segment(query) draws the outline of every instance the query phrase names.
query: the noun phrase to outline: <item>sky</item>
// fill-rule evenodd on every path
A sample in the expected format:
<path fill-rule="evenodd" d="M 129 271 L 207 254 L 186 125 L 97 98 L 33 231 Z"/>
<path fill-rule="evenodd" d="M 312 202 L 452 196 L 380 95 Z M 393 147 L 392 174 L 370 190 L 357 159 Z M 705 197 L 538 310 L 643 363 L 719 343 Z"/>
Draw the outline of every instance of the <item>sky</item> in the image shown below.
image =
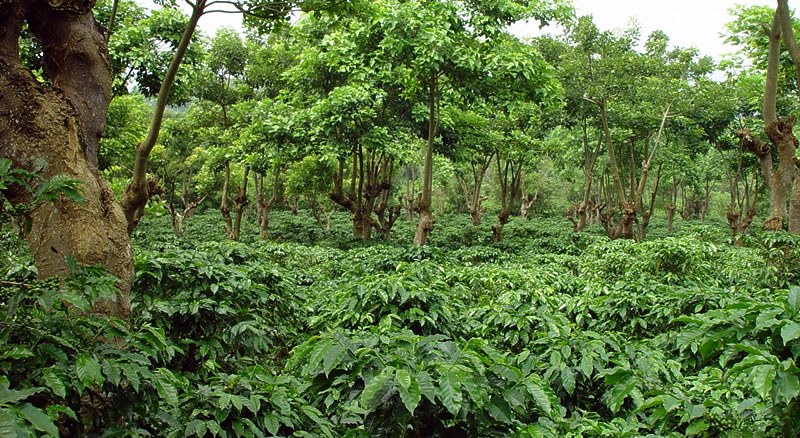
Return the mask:
<path fill-rule="evenodd" d="M 627 28 L 632 17 L 640 24 L 643 41 L 653 30 L 663 30 L 669 38 L 672 45 L 685 48 L 695 47 L 704 55 L 711 55 L 718 61 L 726 54 L 735 51 L 732 47 L 725 45 L 723 39 L 720 35 L 725 29 L 725 24 L 731 20 L 728 10 L 736 4 L 776 6 L 776 0 L 572 0 L 578 15 L 593 15 L 595 23 L 601 31 Z M 536 35 L 539 31 L 537 24 L 517 23 L 511 30 L 518 36 Z"/>
<path fill-rule="evenodd" d="M 735 4 L 775 6 L 776 0 L 572 0 L 579 15 L 592 15 L 595 22 L 601 30 L 610 30 L 627 28 L 631 18 L 636 19 L 641 27 L 643 40 L 654 30 L 663 30 L 670 38 L 672 45 L 686 48 L 695 46 L 704 55 L 710 55 L 719 61 L 725 53 L 731 53 L 734 49 L 725 45 L 720 35 L 724 30 L 724 25 L 732 19 L 727 10 Z M 202 17 L 199 26 L 206 35 L 212 36 L 218 28 L 225 26 L 241 30 L 241 18 L 236 14 L 227 14 L 215 13 Z M 521 37 L 539 34 L 538 24 L 517 23 L 512 29 L 515 34 Z M 152 2 L 148 0 L 137 0 L 137 2 L 148 7 L 152 7 Z M 560 33 L 557 29 L 545 29 L 545 31 Z"/>

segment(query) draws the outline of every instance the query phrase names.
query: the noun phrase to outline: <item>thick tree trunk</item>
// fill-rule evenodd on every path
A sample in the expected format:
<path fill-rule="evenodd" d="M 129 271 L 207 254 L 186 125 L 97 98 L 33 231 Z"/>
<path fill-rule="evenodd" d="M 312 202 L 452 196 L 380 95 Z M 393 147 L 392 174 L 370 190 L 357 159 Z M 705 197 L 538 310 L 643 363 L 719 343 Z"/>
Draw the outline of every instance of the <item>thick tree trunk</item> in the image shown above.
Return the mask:
<path fill-rule="evenodd" d="M 761 162 L 763 177 L 770 191 L 770 215 L 761 226 L 765 229 L 774 231 L 782 229 L 784 218 L 788 215 L 787 206 L 787 193 L 794 169 L 793 163 L 797 142 L 792 133 L 794 118 L 779 120 L 777 116 L 777 87 L 781 48 L 781 32 L 785 30 L 784 39 L 793 58 L 798 61 L 800 57 L 789 20 L 786 1 L 782 0 L 779 4 L 774 15 L 771 29 L 764 26 L 769 40 L 767 74 L 765 86 L 763 108 L 763 119 L 766 133 L 772 144 L 776 146 L 779 161 L 777 169 L 773 169 L 772 156 L 769 146 L 753 137 L 747 130 L 737 133 L 742 140 L 747 142 L 747 147 L 757 155 Z M 800 79 L 800 66 L 796 66 L 798 70 L 798 79 Z"/>
<path fill-rule="evenodd" d="M 793 162 L 796 168 L 792 191 L 791 198 L 791 205 L 789 213 L 789 233 L 800 234 L 800 159 L 794 158 Z"/>
<path fill-rule="evenodd" d="M 793 116 L 788 119 L 776 121 L 766 125 L 766 133 L 770 140 L 777 148 L 779 161 L 778 166 L 773 172 L 770 187 L 770 216 L 764 224 L 765 229 L 772 230 L 778 230 L 783 228 L 783 219 L 788 216 L 787 205 L 789 188 L 795 168 L 793 160 L 795 154 L 797 141 L 792 132 L 795 120 Z"/>
<path fill-rule="evenodd" d="M 181 238 L 184 236 L 184 226 L 183 228 L 184 220 L 184 215 L 181 213 L 176 211 L 172 216 L 173 218 L 172 222 L 173 228 L 174 233 L 176 237 Z"/>
<path fill-rule="evenodd" d="M 130 310 L 129 292 L 133 274 L 132 254 L 124 215 L 110 188 L 96 168 L 99 140 L 103 133 L 107 110 L 111 97 L 112 74 L 105 41 L 94 20 L 92 13 L 94 2 L 76 0 L 63 7 L 40 1 L 6 0 L 0 4 L 0 157 L 10 159 L 15 167 L 35 172 L 45 178 L 62 175 L 82 181 L 83 204 L 65 200 L 42 204 L 31 213 L 32 224 L 28 239 L 40 277 L 44 278 L 69 274 L 64 258 L 71 255 L 81 265 L 100 264 L 119 278 L 120 297 L 115 301 L 100 304 L 94 309 L 98 314 L 113 315 L 127 320 Z M 25 21 L 43 48 L 50 85 L 42 85 L 20 62 L 18 39 Z M 5 194 L 13 204 L 28 201 L 26 192 L 12 189 Z"/>
<path fill-rule="evenodd" d="M 498 215 L 498 223 L 492 226 L 493 242 L 497 243 L 503 240 L 503 230 L 504 226 L 508 221 L 510 214 L 510 210 L 505 209 L 501 211 Z"/>
<path fill-rule="evenodd" d="M 622 207 L 622 216 L 618 224 L 614 234 L 614 238 L 635 239 L 633 224 L 636 222 L 636 210 L 634 202 L 625 202 Z"/>

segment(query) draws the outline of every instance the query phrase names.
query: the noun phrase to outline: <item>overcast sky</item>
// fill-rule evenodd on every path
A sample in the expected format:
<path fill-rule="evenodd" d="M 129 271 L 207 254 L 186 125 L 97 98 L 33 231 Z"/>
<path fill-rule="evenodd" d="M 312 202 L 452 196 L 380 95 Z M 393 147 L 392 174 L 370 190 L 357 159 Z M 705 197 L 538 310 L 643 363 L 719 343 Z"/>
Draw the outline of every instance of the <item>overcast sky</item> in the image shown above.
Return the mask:
<path fill-rule="evenodd" d="M 733 48 L 725 45 L 720 35 L 724 30 L 725 24 L 731 20 L 728 10 L 736 4 L 749 5 L 761 5 L 776 6 L 776 0 L 586 0 L 572 0 L 578 15 L 592 15 L 599 30 L 609 30 L 627 28 L 632 17 L 637 20 L 641 28 L 643 40 L 654 30 L 663 30 L 669 37 L 672 45 L 686 48 L 697 47 L 703 55 L 710 55 L 719 60 L 723 54 L 732 52 Z M 538 25 L 519 23 L 513 27 L 514 33 L 521 36 L 536 34 Z"/>
<path fill-rule="evenodd" d="M 710 55 L 718 60 L 726 53 L 731 53 L 733 49 L 724 45 L 720 33 L 724 31 L 724 24 L 732 19 L 727 11 L 735 4 L 751 5 L 755 4 L 775 6 L 776 0 L 580 0 L 572 0 L 579 15 L 593 15 L 596 23 L 601 30 L 613 30 L 627 27 L 630 19 L 635 18 L 641 27 L 643 39 L 654 30 L 663 30 L 670 38 L 673 45 L 684 47 L 696 47 L 705 55 Z M 238 15 L 216 13 L 202 17 L 199 25 L 206 35 L 212 36 L 219 27 L 226 26 L 241 29 L 241 21 Z M 512 28 L 513 32 L 520 36 L 533 35 L 538 33 L 538 25 L 519 23 Z M 136 0 L 141 4 L 152 7 L 152 2 L 145 0 Z"/>

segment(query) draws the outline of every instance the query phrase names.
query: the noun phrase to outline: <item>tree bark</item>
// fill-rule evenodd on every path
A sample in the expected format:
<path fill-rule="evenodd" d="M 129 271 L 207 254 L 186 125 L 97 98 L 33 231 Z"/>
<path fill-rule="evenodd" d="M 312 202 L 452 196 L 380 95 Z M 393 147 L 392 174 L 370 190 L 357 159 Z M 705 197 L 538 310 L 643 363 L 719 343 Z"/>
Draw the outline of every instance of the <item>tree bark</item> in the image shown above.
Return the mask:
<path fill-rule="evenodd" d="M 93 310 L 99 314 L 128 318 L 130 310 L 129 293 L 133 275 L 132 252 L 127 234 L 125 217 L 110 188 L 97 169 L 97 149 L 102 135 L 111 94 L 112 73 L 105 41 L 92 15 L 93 0 L 75 0 L 64 6 L 42 1 L 6 0 L 0 4 L 0 156 L 11 160 L 14 167 L 34 172 L 47 179 L 60 174 L 82 181 L 83 203 L 63 199 L 53 203 L 44 203 L 31 212 L 32 222 L 31 231 L 27 236 L 40 277 L 45 278 L 69 274 L 64 258 L 71 255 L 81 265 L 99 264 L 120 278 L 118 300 L 98 304 Z M 20 63 L 18 38 L 25 22 L 43 47 L 46 72 L 51 84 L 43 85 Z M 4 193 L 13 205 L 28 201 L 28 194 L 18 188 L 12 188 Z"/>
<path fill-rule="evenodd" d="M 430 77 L 429 90 L 429 113 L 428 136 L 424 161 L 422 193 L 418 204 L 415 208 L 419 215 L 419 219 L 413 243 L 417 246 L 421 246 L 426 244 L 428 235 L 434 228 L 436 220 L 432 212 L 433 147 L 435 138 L 437 134 L 439 122 L 439 116 L 438 109 L 439 101 L 438 76 L 434 74 Z"/>
<path fill-rule="evenodd" d="M 587 210 L 590 209 L 590 200 L 592 187 L 593 171 L 595 165 L 602 145 L 602 136 L 598 137 L 598 142 L 593 153 L 589 145 L 586 124 L 584 119 L 583 128 L 584 164 L 584 195 L 582 203 L 577 206 L 576 215 L 577 213 L 577 223 L 574 224 L 574 232 L 583 232 L 587 224 Z"/>
<path fill-rule="evenodd" d="M 126 188 L 121 200 L 121 204 L 128 224 L 127 227 L 129 234 L 135 229 L 144 213 L 144 209 L 151 195 L 148 190 L 147 179 L 147 162 L 150 154 L 158 139 L 159 133 L 170 92 L 179 68 L 188 48 L 198 22 L 204 12 L 207 0 L 197 0 L 193 7 L 192 13 L 174 54 L 161 85 L 154 109 L 148 134 L 145 140 L 137 146 L 132 177 L 131 181 Z"/>
<path fill-rule="evenodd" d="M 794 158 L 793 162 L 796 168 L 791 197 L 791 205 L 789 213 L 789 233 L 800 234 L 800 159 Z"/>
<path fill-rule="evenodd" d="M 770 191 L 770 215 L 762 225 L 763 229 L 774 231 L 782 229 L 784 218 L 788 215 L 787 206 L 787 193 L 794 171 L 793 161 L 798 142 L 791 132 L 795 121 L 793 117 L 780 121 L 777 116 L 777 85 L 781 48 L 781 39 L 782 29 L 787 30 L 783 36 L 794 59 L 800 60 L 790 23 L 788 21 L 788 11 L 785 0 L 780 0 L 774 15 L 771 28 L 764 27 L 769 39 L 767 74 L 764 96 L 763 119 L 766 133 L 771 143 L 777 147 L 778 167 L 773 169 L 772 155 L 768 145 L 754 139 L 747 129 L 738 133 L 742 139 L 748 141 L 747 146 L 760 158 L 764 180 Z M 800 79 L 800 66 L 797 71 Z"/>
<path fill-rule="evenodd" d="M 247 195 L 247 188 L 248 186 L 250 167 L 245 165 L 243 180 L 235 199 L 235 204 L 234 208 L 235 212 L 233 228 L 233 240 L 237 241 L 240 239 L 242 215 L 245 208 L 249 203 Z"/>
<path fill-rule="evenodd" d="M 219 208 L 225 222 L 226 232 L 227 239 L 234 240 L 233 224 L 230 212 L 228 193 L 229 189 L 230 177 L 231 170 L 230 169 L 230 162 L 226 162 L 225 167 L 225 171 L 220 206 Z"/>
<path fill-rule="evenodd" d="M 281 169 L 277 167 L 274 171 L 273 184 L 270 198 L 266 199 L 264 194 L 263 185 L 264 177 L 259 178 L 259 182 L 257 185 L 257 201 L 259 209 L 261 213 L 259 217 L 259 227 L 260 237 L 264 240 L 269 240 L 269 217 L 271 208 L 278 199 L 278 185 L 279 185 Z"/>

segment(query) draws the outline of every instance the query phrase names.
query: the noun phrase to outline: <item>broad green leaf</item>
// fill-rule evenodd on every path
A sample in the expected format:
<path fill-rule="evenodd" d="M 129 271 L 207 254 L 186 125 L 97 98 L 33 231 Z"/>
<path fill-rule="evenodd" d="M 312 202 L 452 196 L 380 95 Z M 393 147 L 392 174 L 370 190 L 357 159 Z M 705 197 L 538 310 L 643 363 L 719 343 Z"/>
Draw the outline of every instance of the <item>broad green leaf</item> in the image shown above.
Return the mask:
<path fill-rule="evenodd" d="M 788 292 L 788 301 L 789 307 L 793 313 L 797 313 L 800 308 L 800 287 L 795 286 L 791 288 Z"/>
<path fill-rule="evenodd" d="M 264 419 L 264 423 L 266 428 L 269 433 L 276 436 L 280 427 L 280 423 L 278 419 L 275 415 L 271 414 L 267 414 Z"/>
<path fill-rule="evenodd" d="M 28 349 L 18 345 L 15 345 L 11 347 L 6 347 L 2 353 L 0 353 L 0 359 L 4 359 L 8 358 L 15 359 L 21 359 L 29 357 L 33 357 L 34 353 Z"/>
<path fill-rule="evenodd" d="M 223 393 L 219 398 L 216 405 L 218 409 L 223 410 L 227 409 L 230 404 L 231 400 L 231 395 L 227 393 Z"/>
<path fill-rule="evenodd" d="M 781 331 L 781 335 L 784 345 L 791 341 L 795 339 L 800 338 L 800 324 L 795 323 L 791 322 L 782 327 Z"/>
<path fill-rule="evenodd" d="M 423 370 L 424 371 L 419 371 L 416 375 L 416 379 L 419 385 L 420 390 L 421 394 L 425 396 L 431 403 L 435 403 L 436 395 L 436 389 L 433 384 L 431 379 L 427 372 Z"/>
<path fill-rule="evenodd" d="M 140 376 L 136 368 L 130 364 L 122 363 L 120 367 L 128 380 L 130 381 L 132 386 L 133 386 L 134 390 L 138 392 L 140 383 Z"/>
<path fill-rule="evenodd" d="M 43 379 L 46 386 L 52 389 L 53 393 L 62 398 L 66 397 L 66 388 L 64 384 L 61 380 L 52 369 L 47 369 L 43 375 Z"/>
<path fill-rule="evenodd" d="M 316 371 L 319 365 L 323 360 L 328 350 L 332 345 L 332 341 L 328 340 L 324 340 L 319 342 L 313 349 L 310 355 L 307 363 L 304 369 L 304 373 L 311 375 L 316 375 Z"/>
<path fill-rule="evenodd" d="M 418 382 L 409 375 L 410 383 L 407 389 L 400 386 L 398 390 L 401 400 L 408 411 L 413 415 L 415 409 L 421 400 L 422 396 Z"/>
<path fill-rule="evenodd" d="M 669 412 L 676 408 L 680 406 L 680 401 L 676 398 L 672 396 L 668 395 L 663 396 L 663 406 L 667 413 L 668 412 Z"/>
<path fill-rule="evenodd" d="M 687 406 L 686 413 L 687 411 L 689 421 L 693 420 L 696 418 L 701 417 L 707 412 L 707 408 L 701 404 L 691 404 Z"/>
<path fill-rule="evenodd" d="M 75 360 L 76 373 L 80 381 L 85 385 L 89 386 L 93 384 L 101 385 L 104 379 L 101 373 L 101 368 L 99 363 L 87 353 L 80 353 Z"/>
<path fill-rule="evenodd" d="M 27 388 L 20 390 L 12 390 L 4 388 L 0 388 L 0 404 L 13 404 L 21 401 L 26 399 L 32 395 L 41 392 L 44 388 L 36 387 L 31 388 Z"/>
<path fill-rule="evenodd" d="M 548 416 L 550 416 L 552 408 L 548 395 L 540 384 L 535 382 L 527 382 L 526 387 L 528 391 L 531 395 L 539 408 Z"/>
<path fill-rule="evenodd" d="M 102 368 L 103 372 L 108 380 L 110 382 L 116 386 L 120 384 L 121 380 L 121 372 L 120 368 L 116 362 L 112 360 L 106 359 L 103 361 Z"/>
<path fill-rule="evenodd" d="M 511 388 L 504 391 L 503 398 L 507 401 L 509 405 L 515 408 L 520 408 L 525 406 L 526 400 L 525 394 L 521 388 L 519 386 Z"/>
<path fill-rule="evenodd" d="M 565 390 L 571 395 L 573 394 L 576 385 L 574 373 L 569 367 L 566 367 L 561 370 L 561 378 L 562 384 Z"/>
<path fill-rule="evenodd" d="M 705 420 L 701 419 L 696 421 L 689 425 L 686 429 L 686 436 L 694 436 L 700 434 L 705 431 L 709 428 L 709 424 Z"/>
<path fill-rule="evenodd" d="M 156 374 L 154 377 L 153 382 L 156 387 L 159 396 L 163 399 L 169 404 L 173 406 L 178 406 L 178 396 L 176 388 L 162 375 Z"/>
<path fill-rule="evenodd" d="M 35 429 L 49 434 L 55 436 L 59 436 L 59 432 L 58 429 L 49 417 L 40 409 L 35 407 L 31 403 L 26 403 L 21 409 L 17 410 L 18 414 L 32 424 Z"/>
<path fill-rule="evenodd" d="M 752 376 L 754 388 L 759 395 L 764 399 L 768 397 L 772 388 L 776 375 L 776 369 L 771 365 L 760 365 L 753 368 L 751 375 Z"/>
<path fill-rule="evenodd" d="M 17 437 L 17 431 L 16 416 L 12 410 L 0 407 L 0 437 Z"/>
<path fill-rule="evenodd" d="M 378 375 L 374 377 L 366 384 L 361 396 L 361 402 L 363 406 L 369 410 L 373 410 L 378 407 L 383 397 L 391 386 L 388 382 L 395 370 L 391 368 L 386 368 Z"/>
<path fill-rule="evenodd" d="M 346 354 L 346 348 L 340 344 L 336 344 L 331 347 L 325 354 L 323 361 L 323 370 L 326 378 L 332 370 L 341 363 Z"/>
<path fill-rule="evenodd" d="M 584 354 L 581 359 L 580 363 L 579 368 L 586 378 L 590 378 L 593 370 L 593 359 L 592 355 L 588 354 Z"/>
<path fill-rule="evenodd" d="M 492 417 L 501 422 L 506 423 L 510 423 L 513 415 L 512 414 L 511 409 L 506 401 L 498 397 L 494 397 L 486 406 L 487 411 Z"/>
<path fill-rule="evenodd" d="M 411 384 L 411 378 L 410 374 L 407 370 L 403 369 L 397 369 L 395 373 L 395 382 L 401 387 L 407 390 Z"/>
<path fill-rule="evenodd" d="M 636 378 L 629 376 L 624 380 L 623 380 L 618 383 L 611 389 L 611 393 L 608 402 L 608 407 L 614 414 L 619 410 L 625 400 L 636 386 Z"/>
<path fill-rule="evenodd" d="M 201 424 L 205 428 L 203 420 L 197 419 L 192 419 L 187 425 L 184 431 L 184 438 L 193 436 L 198 435 L 198 431 L 200 430 Z"/>
<path fill-rule="evenodd" d="M 462 401 L 461 382 L 458 375 L 454 372 L 448 371 L 441 376 L 439 383 L 439 394 L 443 404 L 453 416 L 456 416 L 462 405 Z"/>
<path fill-rule="evenodd" d="M 207 422 L 206 420 L 206 426 L 208 427 L 208 431 L 214 435 L 215 436 L 219 436 L 222 431 L 221 427 L 217 421 L 212 420 L 208 420 Z"/>
<path fill-rule="evenodd" d="M 800 381 L 797 375 L 788 373 L 783 371 L 778 371 L 776 376 L 775 383 L 778 393 L 785 402 L 789 402 L 796 397 L 797 397 L 800 392 Z"/>

